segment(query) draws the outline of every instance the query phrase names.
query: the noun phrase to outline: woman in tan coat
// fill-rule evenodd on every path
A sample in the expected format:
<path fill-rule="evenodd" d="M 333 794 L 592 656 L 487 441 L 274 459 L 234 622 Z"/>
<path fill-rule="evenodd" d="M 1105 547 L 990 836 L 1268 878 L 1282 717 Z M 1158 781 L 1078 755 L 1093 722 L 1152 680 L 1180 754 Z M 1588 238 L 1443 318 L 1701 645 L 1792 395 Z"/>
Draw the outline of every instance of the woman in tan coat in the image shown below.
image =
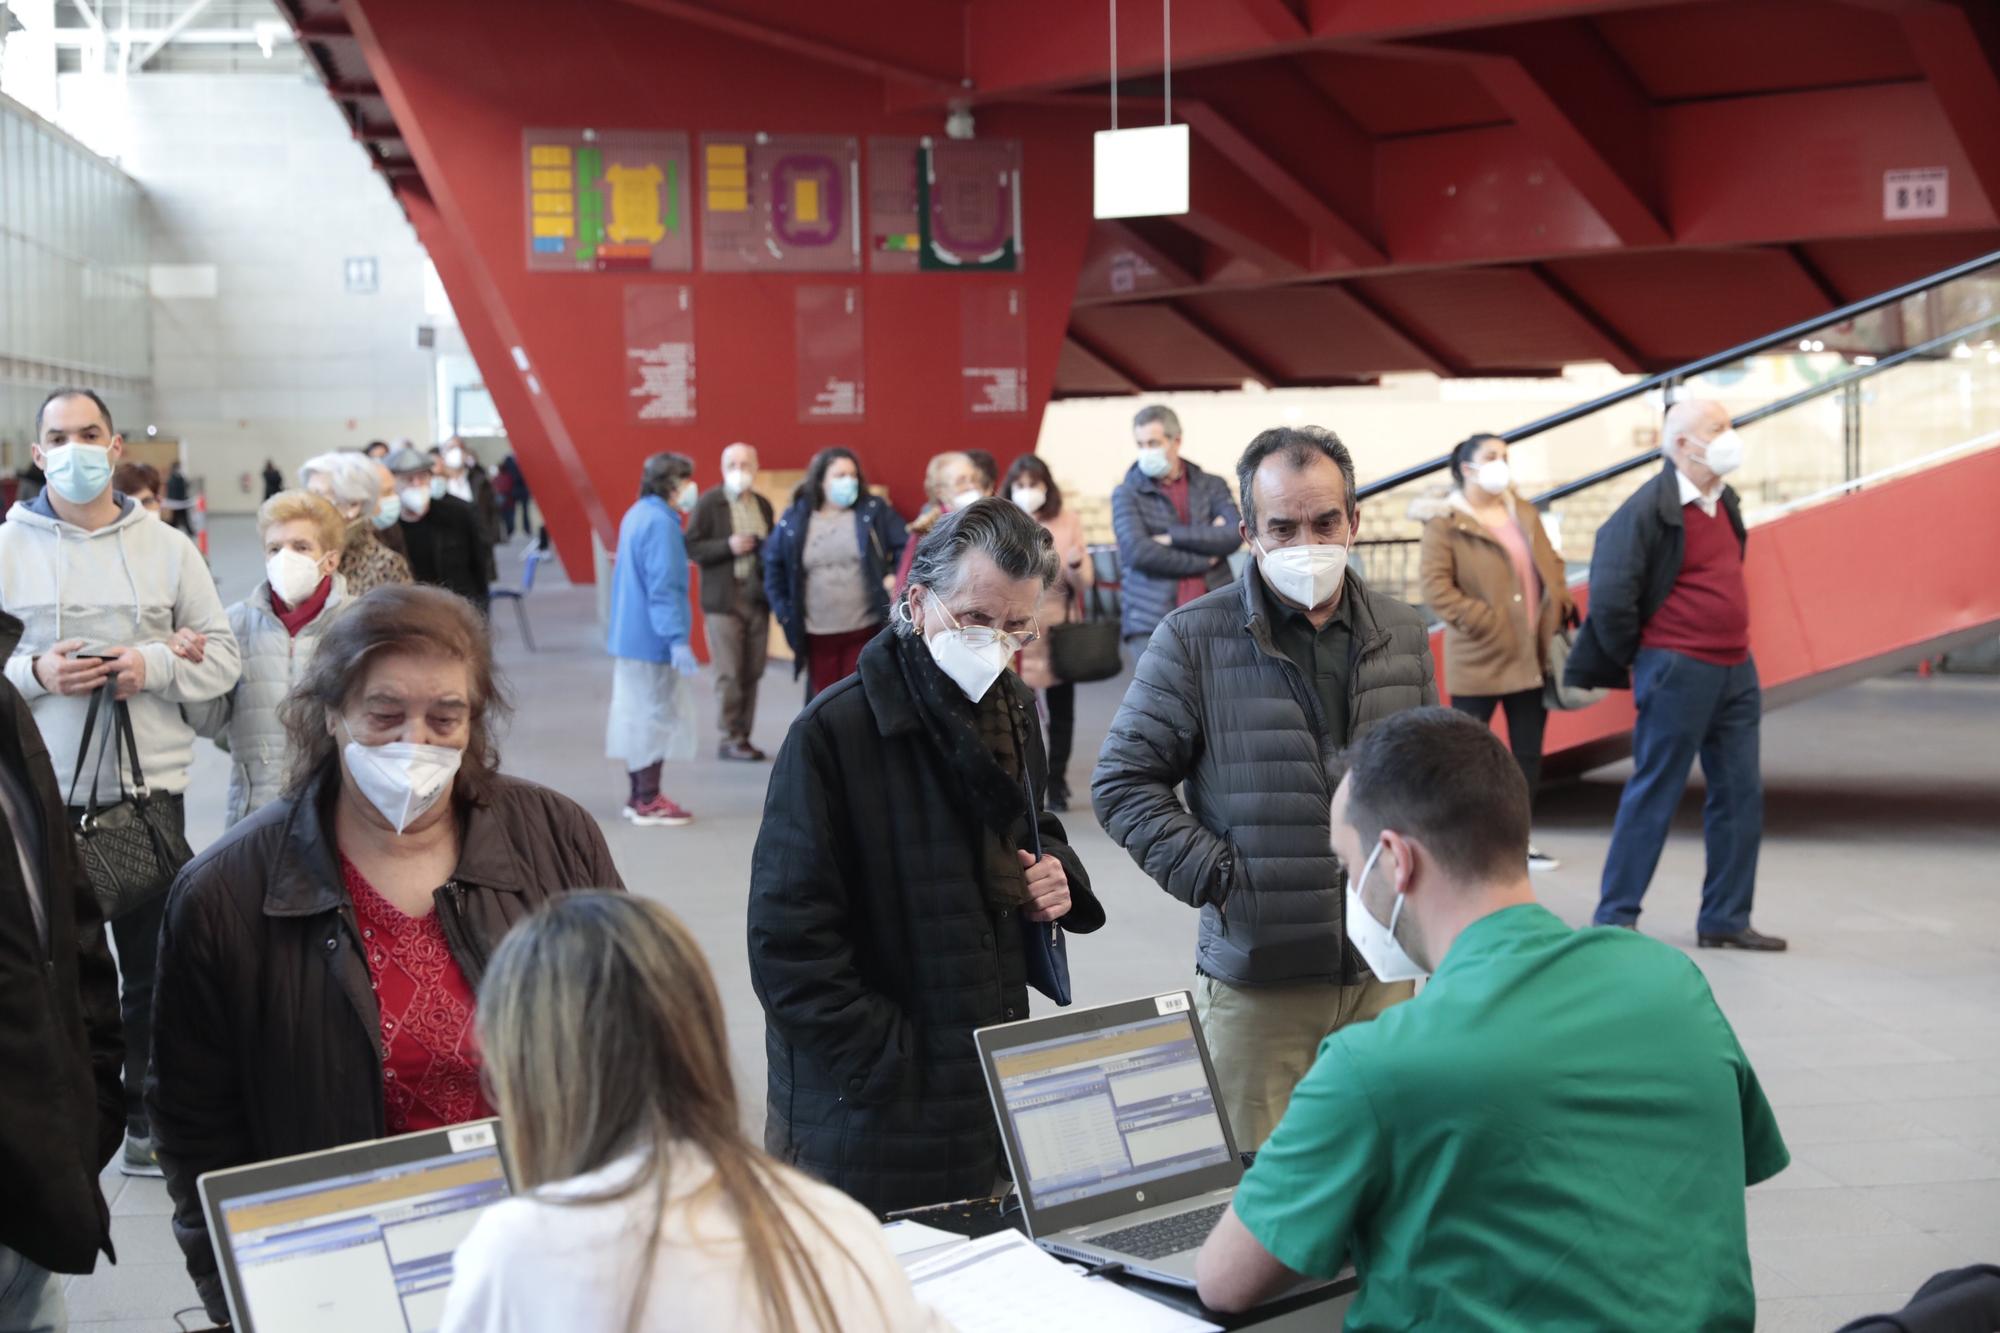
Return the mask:
<path fill-rule="evenodd" d="M 1041 693 L 1047 716 L 1048 789 L 1044 801 L 1049 810 L 1066 812 L 1071 797 L 1065 770 L 1072 751 L 1075 710 L 1075 684 L 1055 678 L 1050 663 L 1050 629 L 1082 616 L 1081 598 L 1095 578 L 1079 515 L 1064 508 L 1062 494 L 1045 463 L 1032 453 L 1014 460 L 1005 477 L 1000 491 L 1049 531 L 1061 565 L 1057 582 L 1044 594 L 1039 615 L 1040 635 L 1020 653 L 1018 668 L 1024 683 Z"/>
<path fill-rule="evenodd" d="M 1452 456 L 1453 491 L 1428 515 L 1421 543 L 1421 577 L 1425 601 L 1444 625 L 1445 679 L 1453 707 L 1486 723 L 1498 708 L 1505 710 L 1510 746 L 1533 795 L 1538 783 L 1546 710 L 1543 691 L 1550 642 L 1560 627 L 1576 619 L 1563 565 L 1550 542 L 1537 511 L 1513 490 L 1504 439 L 1478 434 L 1458 444 Z M 1551 870 L 1559 863 L 1530 846 L 1530 867 Z"/>

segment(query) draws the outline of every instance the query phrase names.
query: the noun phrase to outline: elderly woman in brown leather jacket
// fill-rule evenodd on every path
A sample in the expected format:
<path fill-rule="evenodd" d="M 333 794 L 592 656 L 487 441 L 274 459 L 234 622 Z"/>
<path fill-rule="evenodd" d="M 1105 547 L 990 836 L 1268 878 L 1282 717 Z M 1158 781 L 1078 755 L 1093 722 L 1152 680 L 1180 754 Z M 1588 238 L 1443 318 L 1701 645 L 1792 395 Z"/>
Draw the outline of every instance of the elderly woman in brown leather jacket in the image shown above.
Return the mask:
<path fill-rule="evenodd" d="M 483 619 L 467 600 L 438 588 L 389 584 L 359 600 L 325 631 L 310 667 L 282 711 L 295 761 L 283 796 L 237 824 L 183 870 L 171 890 L 161 941 L 148 1106 L 174 1206 L 173 1227 L 210 1318 L 225 1323 L 227 1312 L 195 1182 L 204 1172 L 488 1116 L 473 1029 L 473 997 L 485 963 L 511 926 L 553 895 L 572 888 L 623 888 L 597 823 L 568 797 L 502 773 L 490 727 L 503 708 Z"/>
<path fill-rule="evenodd" d="M 1504 708 L 1511 749 L 1533 795 L 1538 783 L 1546 710 L 1543 691 L 1549 644 L 1560 628 L 1576 618 L 1563 566 L 1535 509 L 1513 490 L 1506 442 L 1494 435 L 1474 435 L 1453 449 L 1451 467 L 1455 488 L 1427 514 L 1421 542 L 1421 581 L 1426 604 L 1444 623 L 1444 680 L 1453 707 L 1485 722 Z M 1535 869 L 1554 869 L 1559 863 L 1531 845 L 1529 863 Z"/>

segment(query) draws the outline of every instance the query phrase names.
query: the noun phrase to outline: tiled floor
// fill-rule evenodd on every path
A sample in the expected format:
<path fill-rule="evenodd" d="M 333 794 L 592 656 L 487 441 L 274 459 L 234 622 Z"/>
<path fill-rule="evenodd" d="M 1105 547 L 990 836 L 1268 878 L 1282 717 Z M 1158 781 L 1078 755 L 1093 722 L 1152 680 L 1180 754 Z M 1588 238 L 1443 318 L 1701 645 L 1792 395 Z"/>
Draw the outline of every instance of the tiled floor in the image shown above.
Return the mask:
<path fill-rule="evenodd" d="M 1930 1273 L 1977 1261 L 2000 1262 L 2000 681 L 1909 677 L 1873 682 L 1771 715 L 1766 724 L 1767 831 L 1756 918 L 1759 927 L 1791 936 L 1794 951 L 1781 957 L 1695 954 L 1755 1064 L 1794 1153 L 1794 1166 L 1749 1195 L 1749 1225 L 1762 1329 L 1824 1332 L 1860 1313 L 1899 1306 Z M 742 901 L 766 770 L 702 759 L 669 777 L 668 790 L 700 816 L 688 829 L 635 829 L 616 817 L 624 780 L 598 753 L 607 665 L 597 648 L 589 595 L 556 586 L 537 591 L 531 610 L 542 652 L 524 653 L 505 610 L 498 625 L 520 708 L 505 747 L 515 767 L 578 798 L 600 818 L 630 887 L 672 903 L 699 935 L 718 973 L 749 1116 L 762 1121 L 761 1019 L 744 963 Z M 1093 1003 L 1189 982 L 1194 916 L 1161 893 L 1079 812 L 1071 831 L 1109 913 L 1110 927 L 1071 946 L 1080 1002 Z M 158 1182 L 129 1180 L 106 1173 L 121 1263 L 69 1284 L 73 1328 L 101 1333 L 168 1333 L 173 1312 L 196 1304 L 168 1230 L 166 1193 Z M 1537 841 L 1565 862 L 1537 884 L 1549 906 L 1574 922 L 1588 920 L 1622 769 L 1545 795 Z M 1701 870 L 1698 785 L 1690 794 L 1654 885 L 1643 929 L 1688 950 Z M 1115 681 L 1081 691 L 1076 779 L 1081 782 L 1119 694 Z M 189 809 L 197 847 L 217 833 L 223 768 L 205 747 Z M 757 741 L 775 751 L 798 698 L 785 665 L 773 665 Z M 241 533 L 219 532 L 217 568 L 226 572 Z"/>

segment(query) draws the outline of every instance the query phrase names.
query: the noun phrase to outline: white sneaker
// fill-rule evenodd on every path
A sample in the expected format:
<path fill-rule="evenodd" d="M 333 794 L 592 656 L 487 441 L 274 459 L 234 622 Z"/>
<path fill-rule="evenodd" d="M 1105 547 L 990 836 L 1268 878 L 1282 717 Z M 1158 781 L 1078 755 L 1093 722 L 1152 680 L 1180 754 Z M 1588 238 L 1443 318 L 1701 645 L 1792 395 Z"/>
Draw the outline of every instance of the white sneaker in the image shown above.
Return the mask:
<path fill-rule="evenodd" d="M 1560 867 L 1560 861 L 1531 845 L 1528 851 L 1528 867 L 1531 872 L 1553 871 Z"/>

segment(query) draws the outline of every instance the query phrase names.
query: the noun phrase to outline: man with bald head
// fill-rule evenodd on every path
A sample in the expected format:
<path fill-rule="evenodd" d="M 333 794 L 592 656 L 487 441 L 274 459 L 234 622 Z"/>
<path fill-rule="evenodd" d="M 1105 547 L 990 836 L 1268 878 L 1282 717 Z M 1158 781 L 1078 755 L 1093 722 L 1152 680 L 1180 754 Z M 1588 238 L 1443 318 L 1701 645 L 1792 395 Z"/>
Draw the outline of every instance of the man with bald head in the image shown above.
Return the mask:
<path fill-rule="evenodd" d="M 1713 402 L 1691 398 L 1672 405 L 1663 424 L 1663 471 L 1620 506 L 1598 533 L 1591 566 L 1588 614 L 1568 661 L 1566 681 L 1573 686 L 1631 689 L 1635 695 L 1634 771 L 1623 792 L 1604 869 L 1596 923 L 1634 928 L 1695 758 L 1700 760 L 1707 786 L 1704 814 L 1707 862 L 1696 933 L 1699 946 L 1773 952 L 1786 949 L 1786 941 L 1751 929 L 1750 918 L 1762 824 L 1760 757 L 1761 692 L 1749 640 L 1749 610 L 1743 570 L 1746 535 L 1737 495 L 1722 479 L 1742 462 L 1742 445 L 1724 408 Z"/>
<path fill-rule="evenodd" d="M 721 456 L 723 483 L 700 498 L 689 520 L 686 535 L 689 558 L 700 568 L 700 602 L 716 680 L 721 738 L 718 755 L 725 760 L 760 761 L 767 757 L 750 742 L 758 689 L 766 664 L 769 633 L 769 608 L 765 598 L 761 546 L 774 525 L 772 504 L 753 489 L 759 461 L 755 447 L 741 442 L 729 445 Z"/>

